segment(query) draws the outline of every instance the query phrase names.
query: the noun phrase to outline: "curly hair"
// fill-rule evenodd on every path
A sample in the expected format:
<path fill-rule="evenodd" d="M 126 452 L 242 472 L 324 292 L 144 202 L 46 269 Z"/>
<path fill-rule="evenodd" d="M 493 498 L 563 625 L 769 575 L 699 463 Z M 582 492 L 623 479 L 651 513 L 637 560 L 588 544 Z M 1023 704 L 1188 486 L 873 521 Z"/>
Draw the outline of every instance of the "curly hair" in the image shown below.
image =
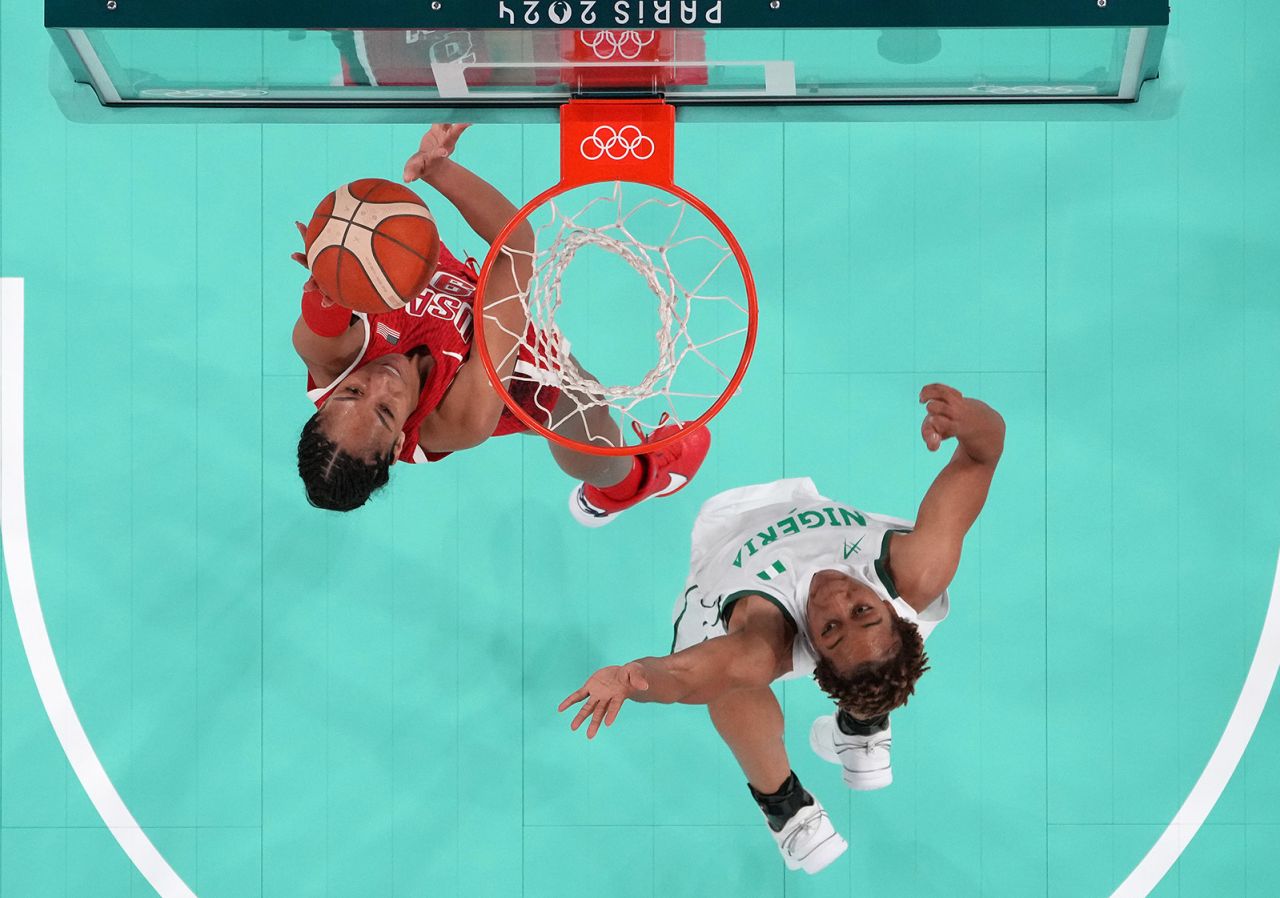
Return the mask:
<path fill-rule="evenodd" d="M 923 641 L 915 624 L 894 614 L 893 622 L 900 639 L 897 652 L 887 660 L 861 663 L 844 676 L 838 672 L 828 659 L 822 658 L 815 668 L 814 677 L 821 689 L 834 699 L 838 706 L 856 719 L 866 720 L 878 717 L 906 704 L 922 674 L 929 669 Z"/>
<path fill-rule="evenodd" d="M 298 445 L 298 471 L 305 485 L 308 501 L 315 507 L 337 511 L 350 511 L 362 506 L 374 492 L 388 482 L 393 455 L 389 452 L 370 461 L 360 459 L 344 451 L 321 431 L 318 411 L 304 425 Z"/>

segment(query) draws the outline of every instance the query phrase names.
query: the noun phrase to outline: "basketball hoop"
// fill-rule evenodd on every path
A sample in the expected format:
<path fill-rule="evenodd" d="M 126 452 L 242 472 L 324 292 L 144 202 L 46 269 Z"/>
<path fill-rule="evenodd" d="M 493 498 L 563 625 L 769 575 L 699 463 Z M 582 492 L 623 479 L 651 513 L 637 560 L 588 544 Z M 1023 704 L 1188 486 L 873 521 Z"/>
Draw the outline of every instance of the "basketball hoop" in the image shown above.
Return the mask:
<path fill-rule="evenodd" d="M 513 414 L 529 428 L 568 448 L 603 455 L 632 455 L 680 440 L 679 432 L 643 446 L 613 445 L 584 426 L 593 410 L 606 406 L 613 417 L 651 431 L 667 418 L 703 427 L 738 390 L 754 347 L 758 311 L 754 283 L 745 254 L 727 226 L 703 201 L 674 183 L 674 110 L 661 100 L 573 100 L 561 109 L 561 181 L 526 204 L 496 237 L 482 267 L 475 308 L 482 324 L 498 322 L 495 312 L 503 303 L 519 302 L 530 326 L 520 335 L 503 328 L 515 341 L 519 360 L 505 382 L 498 370 L 512 358 L 494 359 L 482 326 L 477 328 L 474 344 L 491 382 Z M 625 277 L 633 291 L 576 286 L 565 279 L 573 258 L 588 248 L 602 250 L 629 266 L 640 278 Z M 493 296 L 486 289 L 497 265 L 514 265 L 517 255 L 531 262 L 532 277 L 509 296 Z M 513 232 L 527 221 L 536 236 L 533 253 L 507 246 Z M 605 346 L 600 330 L 616 342 L 620 330 L 645 344 Z M 597 378 L 585 369 L 605 362 L 624 369 Z M 558 403 L 551 409 L 542 397 L 547 386 L 559 387 Z M 584 339 L 583 319 L 603 324 Z M 605 359 L 590 355 L 594 343 Z"/>

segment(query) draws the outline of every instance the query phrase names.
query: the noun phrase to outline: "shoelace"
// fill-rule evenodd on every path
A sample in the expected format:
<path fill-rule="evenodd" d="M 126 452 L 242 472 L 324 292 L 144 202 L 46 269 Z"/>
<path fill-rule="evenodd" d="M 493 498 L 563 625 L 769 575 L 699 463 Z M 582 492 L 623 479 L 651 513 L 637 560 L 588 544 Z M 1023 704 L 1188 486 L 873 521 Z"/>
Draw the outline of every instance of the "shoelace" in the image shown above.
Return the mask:
<path fill-rule="evenodd" d="M 861 744 L 854 742 L 845 743 L 844 747 L 838 747 L 837 752 L 841 754 L 855 754 L 861 752 L 864 756 L 869 757 L 882 749 L 887 750 L 891 748 L 892 736 L 882 735 L 877 738 L 872 738 Z"/>
<path fill-rule="evenodd" d="M 647 436 L 638 420 L 632 420 L 631 425 L 638 438 L 643 441 Z M 661 415 L 657 424 L 652 430 L 660 429 L 669 419 L 669 414 L 664 411 Z"/>
<path fill-rule="evenodd" d="M 792 853 L 796 842 L 802 838 L 810 836 L 816 833 L 827 816 L 825 810 L 821 810 L 816 814 L 812 815 L 809 819 L 798 824 L 794 830 L 782 840 L 782 849 L 788 853 Z"/>
<path fill-rule="evenodd" d="M 632 420 L 631 425 L 639 441 L 643 443 L 648 435 L 644 431 L 638 421 Z M 669 419 L 669 414 L 664 411 L 661 415 L 657 424 L 650 433 L 655 432 L 666 424 Z M 670 458 L 670 451 L 665 449 L 658 452 L 644 453 L 648 455 L 652 455 L 655 459 L 659 456 L 664 460 Z"/>
<path fill-rule="evenodd" d="M 882 749 L 888 750 L 891 746 L 892 739 L 886 735 L 877 739 L 869 740 L 863 747 L 864 754 L 868 756 Z"/>

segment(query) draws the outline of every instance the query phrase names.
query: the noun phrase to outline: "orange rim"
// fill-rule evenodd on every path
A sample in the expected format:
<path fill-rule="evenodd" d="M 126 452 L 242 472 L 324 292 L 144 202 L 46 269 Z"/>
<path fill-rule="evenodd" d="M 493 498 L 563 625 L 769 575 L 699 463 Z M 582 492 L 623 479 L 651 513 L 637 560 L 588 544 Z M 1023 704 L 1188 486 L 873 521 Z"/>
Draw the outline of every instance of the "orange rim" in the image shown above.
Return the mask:
<path fill-rule="evenodd" d="M 484 333 L 485 288 L 500 251 L 515 228 L 550 199 L 573 188 L 596 183 L 623 182 L 643 184 L 666 191 L 698 210 L 716 228 L 735 256 L 746 289 L 748 318 L 743 354 L 724 391 L 706 411 L 685 428 L 686 432 L 703 426 L 723 408 L 740 387 L 755 346 L 758 312 L 755 284 L 744 251 L 728 227 L 703 201 L 674 183 L 674 109 L 661 99 L 605 100 L 574 99 L 561 108 L 561 181 L 525 204 L 505 226 L 490 246 L 480 273 L 474 306 L 478 325 L 474 339 L 488 378 L 514 416 L 529 428 L 563 447 L 604 456 L 627 456 L 663 448 L 683 438 L 681 432 L 649 444 L 602 448 L 557 434 L 520 407 L 503 384 L 490 357 Z M 599 136 L 601 126 L 612 126 L 616 136 L 621 126 L 630 127 L 647 142 L 646 153 L 623 153 L 621 161 L 601 152 L 587 153 L 588 146 L 601 151 Z"/>
<path fill-rule="evenodd" d="M 519 211 L 495 238 L 485 259 L 480 273 L 475 302 L 476 322 L 474 341 L 489 380 L 513 415 L 529 428 L 556 443 L 576 451 L 606 456 L 634 455 L 655 450 L 673 444 L 683 438 L 683 433 L 679 432 L 654 442 L 634 446 L 604 447 L 580 442 L 558 434 L 538 421 L 517 403 L 503 384 L 489 353 L 484 333 L 485 290 L 490 273 L 499 256 L 499 251 L 516 227 L 553 197 L 584 184 L 562 182 L 538 195 Z M 736 392 L 744 377 L 754 349 L 757 329 L 758 307 L 754 280 L 742 248 L 722 220 L 700 199 L 677 185 L 640 181 L 669 192 L 696 209 L 712 222 L 735 256 L 746 288 L 748 319 L 742 356 L 724 391 L 705 412 L 684 428 L 685 432 L 704 426 L 724 407 Z M 595 183 L 605 183 L 616 179 L 606 179 Z"/>

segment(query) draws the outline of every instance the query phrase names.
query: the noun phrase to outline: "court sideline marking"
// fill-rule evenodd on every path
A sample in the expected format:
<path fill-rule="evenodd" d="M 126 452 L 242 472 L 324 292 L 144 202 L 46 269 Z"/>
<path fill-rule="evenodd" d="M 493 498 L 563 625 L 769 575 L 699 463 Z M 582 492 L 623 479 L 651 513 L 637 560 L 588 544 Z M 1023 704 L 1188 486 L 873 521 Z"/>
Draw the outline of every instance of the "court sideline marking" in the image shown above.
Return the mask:
<path fill-rule="evenodd" d="M 71 702 L 54 655 L 38 596 L 31 557 L 26 509 L 23 449 L 24 285 L 22 278 L 0 278 L 0 532 L 13 606 L 25 652 L 44 708 L 71 767 L 100 816 L 133 864 L 163 898 L 197 898 L 192 891 L 165 860 L 130 813 L 94 751 Z M 1230 780 L 1259 722 L 1280 665 L 1280 558 L 1256 652 L 1239 697 L 1217 746 L 1181 808 L 1145 857 L 1113 893 L 1113 898 L 1140 898 L 1151 891 L 1186 849 Z"/>
<path fill-rule="evenodd" d="M 163 898 L 196 898 L 193 892 L 158 851 L 127 808 L 92 747 L 73 706 L 54 655 L 38 595 L 30 549 L 25 497 L 23 392 L 24 358 L 24 281 L 20 278 L 0 278 L 0 529 L 12 603 L 25 653 L 42 703 L 70 765 L 106 826 L 140 873 Z"/>
<path fill-rule="evenodd" d="M 1111 898 L 1140 898 L 1153 890 L 1194 837 L 1225 788 L 1240 761 L 1264 710 L 1280 664 L 1280 559 L 1278 559 L 1273 588 L 1256 650 L 1239 697 L 1221 737 L 1204 769 L 1179 810 L 1147 854 L 1114 892 Z"/>

